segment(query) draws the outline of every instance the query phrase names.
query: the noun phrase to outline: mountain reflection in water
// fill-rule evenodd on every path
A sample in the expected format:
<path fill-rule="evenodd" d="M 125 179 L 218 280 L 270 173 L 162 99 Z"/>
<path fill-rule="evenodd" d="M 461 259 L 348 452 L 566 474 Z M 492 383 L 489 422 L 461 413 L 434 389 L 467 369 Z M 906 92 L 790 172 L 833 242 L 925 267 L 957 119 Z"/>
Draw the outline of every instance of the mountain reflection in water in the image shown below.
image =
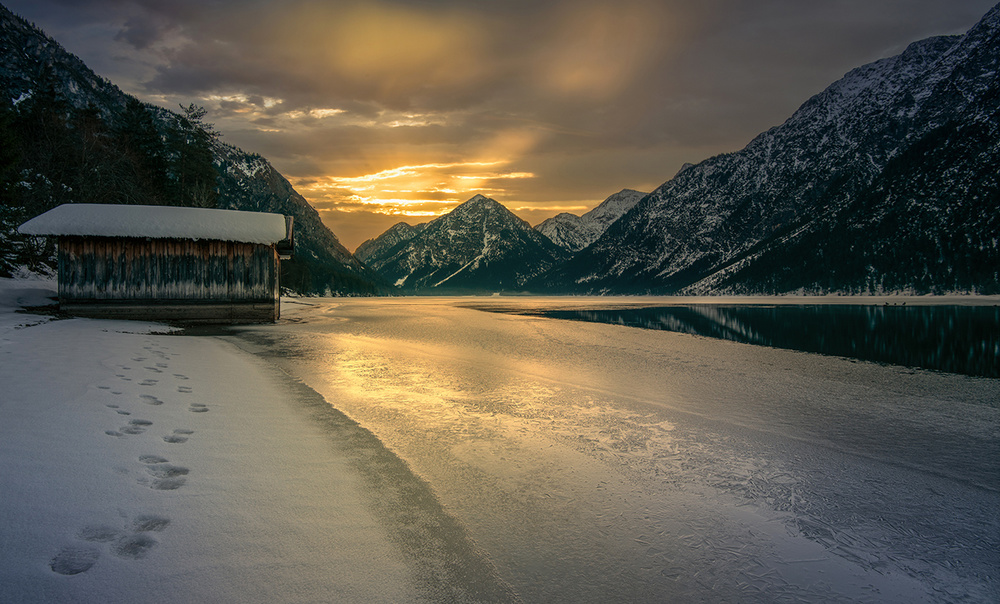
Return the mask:
<path fill-rule="evenodd" d="M 562 319 L 605 323 L 678 332 L 773 347 L 992 378 L 1000 377 L 1000 307 L 962 306 L 794 305 L 733 305 L 698 304 L 692 305 L 620 309 L 539 310 L 520 313 Z"/>

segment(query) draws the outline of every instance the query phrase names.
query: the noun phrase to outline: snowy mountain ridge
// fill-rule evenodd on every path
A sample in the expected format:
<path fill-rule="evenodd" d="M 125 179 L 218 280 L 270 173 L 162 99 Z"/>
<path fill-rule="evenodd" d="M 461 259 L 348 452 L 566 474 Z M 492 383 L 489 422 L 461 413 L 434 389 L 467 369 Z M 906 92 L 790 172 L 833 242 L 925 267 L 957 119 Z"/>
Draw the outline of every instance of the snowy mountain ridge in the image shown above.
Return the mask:
<path fill-rule="evenodd" d="M 997 281 L 997 116 L 1000 7 L 996 7 L 964 36 L 936 37 L 912 44 L 901 54 L 853 70 L 802 105 L 786 122 L 759 135 L 741 151 L 717 156 L 682 171 L 637 204 L 585 250 L 538 282 L 539 288 L 596 293 L 773 293 L 785 291 L 910 292 L 990 290 Z M 913 173 L 908 182 L 899 175 Z"/>
<path fill-rule="evenodd" d="M 538 224 L 535 229 L 560 246 L 572 252 L 578 252 L 599 238 L 611 223 L 617 220 L 648 193 L 628 189 L 624 189 L 605 199 L 601 204 L 580 216 L 569 213 L 561 213 Z"/>
<path fill-rule="evenodd" d="M 370 258 L 382 256 L 389 250 L 402 242 L 410 240 L 422 231 L 427 223 L 423 223 L 413 226 L 400 221 L 375 238 L 369 239 L 360 244 L 354 253 L 355 257 L 362 262 L 367 263 Z"/>
<path fill-rule="evenodd" d="M 566 253 L 495 200 L 481 195 L 476 195 L 450 212 L 428 223 L 416 233 L 400 227 L 395 234 L 414 235 L 389 246 L 383 246 L 366 256 L 366 264 L 384 279 L 405 291 L 416 293 L 460 291 L 464 292 L 513 291 L 565 258 Z"/>

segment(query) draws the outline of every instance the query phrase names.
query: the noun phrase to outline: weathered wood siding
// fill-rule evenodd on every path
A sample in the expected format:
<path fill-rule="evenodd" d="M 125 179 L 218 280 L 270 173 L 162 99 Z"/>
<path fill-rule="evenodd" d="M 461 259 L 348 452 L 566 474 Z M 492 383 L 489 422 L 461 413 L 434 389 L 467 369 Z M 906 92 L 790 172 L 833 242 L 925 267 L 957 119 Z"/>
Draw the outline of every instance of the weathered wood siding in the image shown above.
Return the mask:
<path fill-rule="evenodd" d="M 61 237 L 59 243 L 59 296 L 61 305 L 76 308 L 84 304 L 109 305 L 128 303 L 168 306 L 189 305 L 219 306 L 227 304 L 250 308 L 263 308 L 271 304 L 276 320 L 279 291 L 278 276 L 278 256 L 274 246 L 224 241 L 87 237 Z"/>

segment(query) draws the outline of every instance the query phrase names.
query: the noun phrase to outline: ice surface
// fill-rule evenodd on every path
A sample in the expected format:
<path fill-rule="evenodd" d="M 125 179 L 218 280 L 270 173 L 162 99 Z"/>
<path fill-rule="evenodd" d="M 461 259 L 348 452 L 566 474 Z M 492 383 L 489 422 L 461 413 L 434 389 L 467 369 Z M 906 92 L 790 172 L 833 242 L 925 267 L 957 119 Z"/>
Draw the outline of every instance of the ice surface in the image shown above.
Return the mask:
<path fill-rule="evenodd" d="M 66 204 L 57 207 L 21 225 L 19 232 L 29 235 L 57 235 L 205 239 L 265 244 L 275 243 L 286 238 L 285 218 L 279 214 L 230 210 L 163 206 L 84 204 Z"/>
<path fill-rule="evenodd" d="M 240 328 L 241 345 L 267 355 L 375 434 L 422 476 L 525 601 L 911 602 L 996 601 L 1000 592 L 1000 394 L 997 381 L 879 365 L 664 332 L 480 312 L 459 306 L 475 304 L 538 305 L 539 299 L 458 299 L 320 300 L 284 307 L 285 325 Z"/>

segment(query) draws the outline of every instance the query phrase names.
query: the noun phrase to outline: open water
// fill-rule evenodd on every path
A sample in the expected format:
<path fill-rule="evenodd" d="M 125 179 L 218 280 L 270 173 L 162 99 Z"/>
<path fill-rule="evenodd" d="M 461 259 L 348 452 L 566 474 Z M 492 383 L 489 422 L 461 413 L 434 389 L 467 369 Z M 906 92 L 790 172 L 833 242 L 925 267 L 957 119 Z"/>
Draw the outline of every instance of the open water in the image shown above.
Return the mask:
<path fill-rule="evenodd" d="M 522 306 L 511 307 L 488 305 L 478 307 L 485 310 L 671 331 L 765 346 L 985 377 L 1000 378 L 1000 305 L 986 305 L 826 304 L 745 304 L 709 303 L 687 304 L 676 301 L 668 306 L 647 306 L 619 308 L 558 308 L 538 309 Z"/>

